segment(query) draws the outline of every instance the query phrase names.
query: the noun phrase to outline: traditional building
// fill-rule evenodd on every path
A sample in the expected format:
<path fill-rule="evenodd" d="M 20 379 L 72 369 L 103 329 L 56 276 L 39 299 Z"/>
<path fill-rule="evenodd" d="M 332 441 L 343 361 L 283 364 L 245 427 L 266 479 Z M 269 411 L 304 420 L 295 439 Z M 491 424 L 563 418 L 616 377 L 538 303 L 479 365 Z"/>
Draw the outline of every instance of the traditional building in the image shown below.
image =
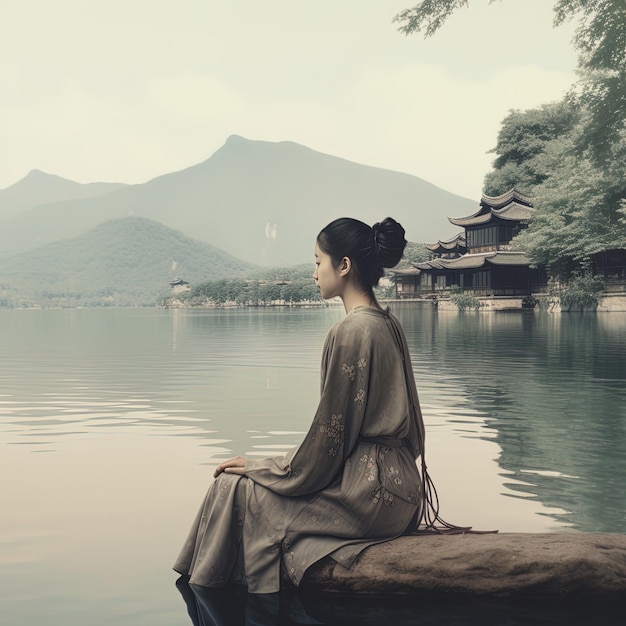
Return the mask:
<path fill-rule="evenodd" d="M 397 298 L 408 298 L 417 297 L 421 294 L 423 285 L 430 285 L 426 274 L 420 269 L 416 263 L 407 263 L 395 269 L 393 273 Z M 440 240 L 435 243 L 426 243 L 425 245 L 432 255 L 434 259 L 440 258 L 451 259 L 457 258 L 467 252 L 464 232 L 460 232 L 452 238 L 447 240 Z M 426 283 L 422 283 L 425 279 Z"/>
<path fill-rule="evenodd" d="M 452 238 L 444 241 L 440 240 L 435 243 L 428 243 L 424 245 L 431 251 L 433 258 L 456 258 L 468 252 L 465 237 L 465 232 L 460 232 Z"/>
<path fill-rule="evenodd" d="M 393 269 L 391 273 L 395 286 L 395 298 L 415 298 L 420 296 L 420 285 L 421 271 L 411 263 L 405 263 Z"/>
<path fill-rule="evenodd" d="M 592 273 L 602 279 L 605 292 L 610 293 L 626 291 L 626 249 L 610 249 L 595 254 L 591 256 L 592 266 Z"/>
<path fill-rule="evenodd" d="M 169 282 L 171 289 L 175 292 L 186 290 L 189 288 L 189 283 L 181 278 L 177 277 Z"/>
<path fill-rule="evenodd" d="M 441 291 L 456 285 L 465 291 L 471 291 L 476 295 L 513 296 L 528 295 L 546 283 L 545 270 L 531 270 L 527 257 L 522 253 L 510 250 L 513 237 L 526 228 L 532 219 L 534 212 L 530 199 L 514 189 L 497 197 L 483 195 L 477 213 L 466 217 L 448 218 L 451 223 L 465 229 L 451 240 L 426 245 L 433 253 L 433 260 L 412 264 L 418 272 L 415 278 L 415 294 L 423 296 Z"/>

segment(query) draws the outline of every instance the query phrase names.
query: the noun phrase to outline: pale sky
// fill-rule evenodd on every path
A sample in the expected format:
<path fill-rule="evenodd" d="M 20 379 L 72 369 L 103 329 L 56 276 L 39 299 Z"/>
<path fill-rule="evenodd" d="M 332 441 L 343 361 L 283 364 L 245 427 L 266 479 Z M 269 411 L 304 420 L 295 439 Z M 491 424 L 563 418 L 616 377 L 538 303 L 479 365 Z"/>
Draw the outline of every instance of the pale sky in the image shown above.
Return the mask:
<path fill-rule="evenodd" d="M 410 173 L 449 191 L 479 200 L 484 175 L 490 170 L 499 124 L 510 109 L 526 109 L 561 98 L 575 79 L 576 55 L 571 45 L 572 25 L 552 29 L 552 0 L 505 0 L 489 5 L 487 0 L 471 0 L 469 9 L 459 10 L 433 38 L 401 35 L 391 18 L 416 0 L 3 0 L 0 18 L 0 189 L 11 185 L 35 168 L 83 183 L 98 181 L 137 183 L 202 162 L 221 147 L 231 133 L 264 141 L 295 141 L 316 150 L 361 163 Z"/>

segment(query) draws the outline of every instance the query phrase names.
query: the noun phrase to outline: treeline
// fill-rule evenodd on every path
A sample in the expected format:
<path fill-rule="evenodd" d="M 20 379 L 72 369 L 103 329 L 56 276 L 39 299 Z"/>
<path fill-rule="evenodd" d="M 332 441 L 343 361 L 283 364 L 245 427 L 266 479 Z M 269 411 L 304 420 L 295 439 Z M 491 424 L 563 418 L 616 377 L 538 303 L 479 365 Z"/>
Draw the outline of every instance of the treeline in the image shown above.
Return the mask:
<path fill-rule="evenodd" d="M 245 306 L 291 305 L 306 304 L 323 304 L 322 299 L 312 277 L 313 269 L 312 265 L 307 264 L 281 269 L 269 269 L 244 278 L 221 279 L 203 282 L 192 286 L 187 290 L 177 292 L 165 297 L 159 302 L 159 306 L 224 306 L 228 305 Z M 422 260 L 430 255 L 424 244 L 408 243 L 404 261 Z M 379 287 L 375 288 L 376 297 L 380 300 L 395 297 L 395 288 L 391 281 L 383 279 Z"/>
<path fill-rule="evenodd" d="M 165 298 L 159 304 L 163 306 L 171 306 L 174 300 L 184 306 L 222 306 L 226 305 L 249 306 L 266 306 L 272 304 L 287 304 L 322 303 L 319 292 L 313 280 L 313 266 L 308 264 L 290 267 L 259 270 L 244 277 L 224 278 L 206 281 L 192 286 L 187 291 L 180 291 Z"/>
<path fill-rule="evenodd" d="M 304 271 L 298 272 L 290 271 L 285 275 L 271 278 L 267 277 L 223 279 L 205 282 L 191 287 L 188 291 L 181 291 L 163 300 L 160 304 L 166 306 L 171 306 L 173 299 L 186 306 L 222 306 L 226 305 L 249 306 L 265 306 L 273 304 L 284 304 L 323 303 L 318 290 L 311 276 L 312 272 L 308 266 L 307 276 Z"/>

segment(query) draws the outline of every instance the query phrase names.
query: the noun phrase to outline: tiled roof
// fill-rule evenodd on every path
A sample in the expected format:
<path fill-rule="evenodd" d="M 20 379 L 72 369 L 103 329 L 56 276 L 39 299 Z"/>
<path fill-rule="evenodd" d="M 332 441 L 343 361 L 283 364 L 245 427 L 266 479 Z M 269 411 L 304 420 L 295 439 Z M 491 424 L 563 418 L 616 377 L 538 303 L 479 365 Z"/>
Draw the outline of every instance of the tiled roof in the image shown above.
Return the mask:
<path fill-rule="evenodd" d="M 463 227 L 489 223 L 495 217 L 503 220 L 512 221 L 528 221 L 532 219 L 535 209 L 515 201 L 513 201 L 499 209 L 483 206 L 477 213 L 466 217 L 454 218 L 448 218 L 451 223 Z"/>
<path fill-rule="evenodd" d="M 448 218 L 451 223 L 461 227 L 484 224 L 489 222 L 495 216 L 505 220 L 531 220 L 534 212 L 531 199 L 513 188 L 500 196 L 488 196 L 483 194 L 478 211 L 470 216 L 460 217 L 450 217 Z"/>
<path fill-rule="evenodd" d="M 443 269 L 443 267 L 440 262 L 442 259 L 436 258 L 438 259 L 433 259 L 429 261 L 423 262 L 414 263 L 414 266 L 420 270 Z"/>
<path fill-rule="evenodd" d="M 527 256 L 523 253 L 519 252 L 499 251 L 492 257 L 488 259 L 488 263 L 501 266 L 503 265 L 528 266 L 530 262 Z"/>
<path fill-rule="evenodd" d="M 481 206 L 487 206 L 496 209 L 500 209 L 513 201 L 526 206 L 532 206 L 532 201 L 530 197 L 523 194 L 514 188 L 498 196 L 488 196 L 483 193 L 481 200 Z"/>
<path fill-rule="evenodd" d="M 428 249 L 434 252 L 440 250 L 454 250 L 458 246 L 465 247 L 466 243 L 464 230 L 456 235 L 452 238 L 447 240 L 440 240 L 435 243 L 429 243 L 425 244 Z"/>
<path fill-rule="evenodd" d="M 486 265 L 503 266 L 529 266 L 529 259 L 523 253 L 506 251 L 495 251 L 493 252 L 474 254 L 467 254 L 455 259 L 435 259 L 422 263 L 415 263 L 414 265 L 421 270 L 448 269 L 453 270 L 475 269 Z"/>
<path fill-rule="evenodd" d="M 178 285 L 185 285 L 189 284 L 188 282 L 178 277 L 174 279 L 170 281 L 169 280 L 169 284 L 173 286 Z"/>
<path fill-rule="evenodd" d="M 420 273 L 415 264 L 412 264 L 407 266 L 397 267 L 392 270 L 386 272 L 386 276 L 409 276 L 416 275 Z"/>

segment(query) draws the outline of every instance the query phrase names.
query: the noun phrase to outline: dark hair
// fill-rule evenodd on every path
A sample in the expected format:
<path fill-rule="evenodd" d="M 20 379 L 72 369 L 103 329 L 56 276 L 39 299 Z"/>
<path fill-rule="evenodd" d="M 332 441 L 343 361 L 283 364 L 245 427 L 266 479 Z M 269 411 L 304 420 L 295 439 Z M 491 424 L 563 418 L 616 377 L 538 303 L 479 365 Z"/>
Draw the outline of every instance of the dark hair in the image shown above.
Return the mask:
<path fill-rule="evenodd" d="M 344 257 L 349 257 L 355 270 L 357 281 L 366 291 L 371 291 L 373 287 L 377 286 L 380 278 L 384 275 L 384 268 L 395 267 L 401 260 L 406 243 L 404 228 L 392 218 L 388 217 L 381 222 L 377 223 L 372 227 L 358 220 L 351 218 L 339 218 L 327 225 L 318 235 L 317 242 L 320 249 L 331 257 L 337 268 Z"/>

